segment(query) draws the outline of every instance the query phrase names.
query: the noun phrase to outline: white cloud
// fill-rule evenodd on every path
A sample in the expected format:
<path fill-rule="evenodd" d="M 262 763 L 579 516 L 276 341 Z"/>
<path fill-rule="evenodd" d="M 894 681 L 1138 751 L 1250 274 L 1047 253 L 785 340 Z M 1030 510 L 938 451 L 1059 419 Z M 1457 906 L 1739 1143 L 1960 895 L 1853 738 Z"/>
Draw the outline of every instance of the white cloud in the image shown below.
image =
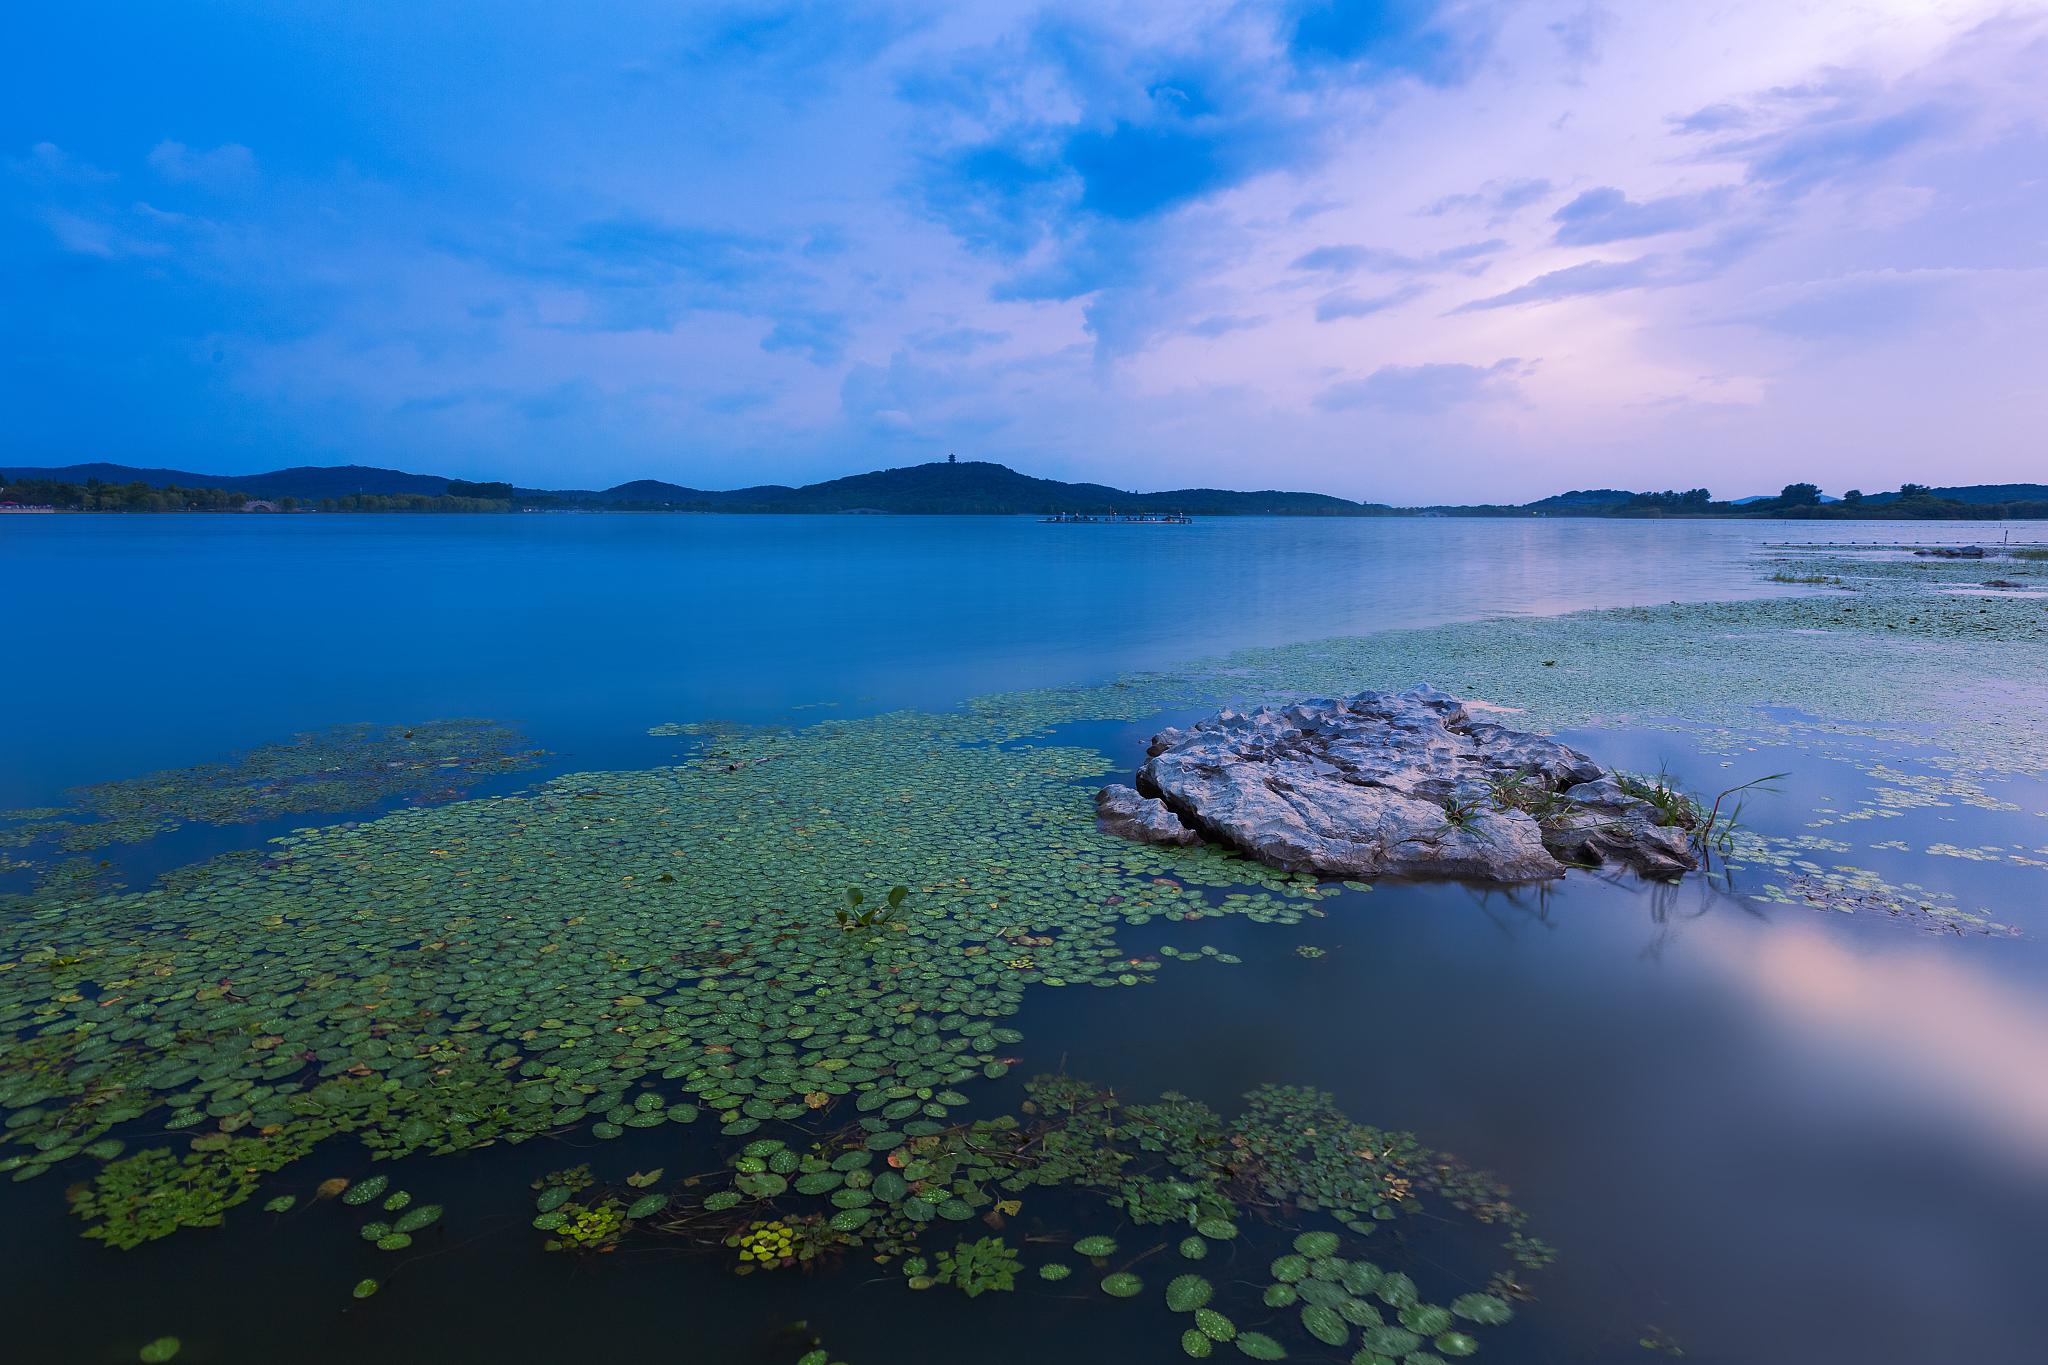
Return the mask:
<path fill-rule="evenodd" d="M 164 180 L 179 184 L 192 184 L 211 189 L 221 189 L 244 183 L 255 178 L 257 171 L 255 157 L 248 147 L 235 143 L 227 143 L 205 151 L 198 151 L 176 141 L 167 140 L 157 144 L 148 155 L 148 164 Z"/>

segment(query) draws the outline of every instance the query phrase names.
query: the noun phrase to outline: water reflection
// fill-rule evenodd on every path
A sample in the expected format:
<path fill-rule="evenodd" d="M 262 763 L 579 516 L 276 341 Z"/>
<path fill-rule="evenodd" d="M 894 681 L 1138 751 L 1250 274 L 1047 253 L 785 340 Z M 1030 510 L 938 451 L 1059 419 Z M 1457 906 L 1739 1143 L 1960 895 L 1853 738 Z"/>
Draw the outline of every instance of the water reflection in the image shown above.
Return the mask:
<path fill-rule="evenodd" d="M 1887 1076 L 1887 1089 L 1908 1109 L 1945 1113 L 1966 1130 L 1995 1141 L 2048 1174 L 2048 1002 L 2037 981 L 2018 982 L 1986 960 L 1923 942 L 1882 945 L 1836 937 L 1810 924 L 1787 922 L 1765 936 L 1704 933 L 1695 945 L 1703 960 L 1718 964 L 1803 1043 L 1826 1045 Z"/>
<path fill-rule="evenodd" d="M 536 742 L 589 768 L 641 766 L 645 726 L 669 720 L 784 720 L 801 703 L 945 706 L 987 691 L 1078 682 L 1267 645 L 1494 615 L 1782 593 L 1754 572 L 1753 556 L 1788 530 L 1766 523 L 1218 518 L 1173 528 L 1051 527 L 1007 517 L 436 516 L 261 518 L 149 516 L 19 518 L 0 541 L 0 572 L 37 592 L 37 667 L 0 673 L 0 712 L 39 718 L 16 732 L 0 778 L 0 807 L 46 804 L 67 786 L 182 765 L 340 720 L 483 716 L 524 723 Z M 1804 524 L 1799 537 L 1869 538 L 1881 531 Z M 149 703 L 138 705 L 132 659 L 149 661 Z M 248 628 L 195 631 L 192 622 L 224 619 Z"/>

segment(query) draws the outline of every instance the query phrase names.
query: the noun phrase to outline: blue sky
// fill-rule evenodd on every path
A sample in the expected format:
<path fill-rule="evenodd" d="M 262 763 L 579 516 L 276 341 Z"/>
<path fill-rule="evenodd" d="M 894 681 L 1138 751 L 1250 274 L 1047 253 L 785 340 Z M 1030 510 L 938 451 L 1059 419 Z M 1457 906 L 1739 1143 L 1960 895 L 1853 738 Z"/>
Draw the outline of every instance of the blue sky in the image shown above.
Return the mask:
<path fill-rule="evenodd" d="M 1577 486 L 1706 486 L 1737 496 L 1808 477 L 1831 489 L 2048 477 L 2048 81 L 2048 8 L 1945 0 L 1241 0 L 1166 4 L 240 4 L 40 6 L 18 15 L 0 93 L 0 386 L 9 418 L 0 467 L 102 459 L 226 472 L 347 461 L 567 487 L 654 476 L 702 486 L 799 481 L 959 454 L 1127 486 L 1297 486 L 1390 501 L 1525 497 Z"/>

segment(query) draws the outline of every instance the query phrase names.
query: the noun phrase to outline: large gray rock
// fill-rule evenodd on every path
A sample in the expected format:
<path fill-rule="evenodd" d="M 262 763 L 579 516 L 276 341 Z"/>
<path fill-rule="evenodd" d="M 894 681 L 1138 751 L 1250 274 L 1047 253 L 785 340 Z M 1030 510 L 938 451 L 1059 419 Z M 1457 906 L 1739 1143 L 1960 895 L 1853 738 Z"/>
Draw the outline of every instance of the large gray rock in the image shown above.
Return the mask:
<path fill-rule="evenodd" d="M 1463 702 L 1424 686 L 1399 694 L 1366 692 L 1344 700 L 1317 700 L 1247 713 L 1226 710 L 1187 729 L 1167 730 L 1154 737 L 1135 789 L 1111 786 L 1097 797 L 1102 828 L 1161 843 L 1165 819 L 1277 867 L 1336 878 L 1437 877 L 1508 883 L 1556 877 L 1566 866 L 1617 863 L 1662 878 L 1696 866 L 1685 830 L 1658 824 L 1659 811 L 1626 791 L 1595 760 L 1554 740 L 1471 717 Z M 1155 797 L 1159 812 L 1139 803 Z"/>

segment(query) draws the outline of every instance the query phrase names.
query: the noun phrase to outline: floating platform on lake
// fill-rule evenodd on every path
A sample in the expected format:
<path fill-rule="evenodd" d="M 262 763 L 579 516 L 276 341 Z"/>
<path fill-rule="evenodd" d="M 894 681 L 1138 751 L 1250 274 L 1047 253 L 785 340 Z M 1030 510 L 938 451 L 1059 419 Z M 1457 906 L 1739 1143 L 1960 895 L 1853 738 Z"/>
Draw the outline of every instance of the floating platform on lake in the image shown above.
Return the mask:
<path fill-rule="evenodd" d="M 1040 519 L 1043 524 L 1184 525 L 1192 523 L 1193 517 L 1181 512 L 1122 514 L 1112 512 L 1107 514 L 1057 513 Z"/>

